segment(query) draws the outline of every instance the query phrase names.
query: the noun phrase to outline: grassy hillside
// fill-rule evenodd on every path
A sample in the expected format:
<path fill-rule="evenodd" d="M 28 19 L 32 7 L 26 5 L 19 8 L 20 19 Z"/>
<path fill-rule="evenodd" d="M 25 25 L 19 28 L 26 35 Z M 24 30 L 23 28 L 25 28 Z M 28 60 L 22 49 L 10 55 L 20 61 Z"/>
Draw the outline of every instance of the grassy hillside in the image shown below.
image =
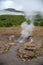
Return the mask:
<path fill-rule="evenodd" d="M 0 15 L 0 27 L 11 27 L 15 26 L 13 27 L 21 25 L 22 22 L 25 21 L 25 17 L 22 15 Z"/>
<path fill-rule="evenodd" d="M 16 27 L 21 25 L 21 23 L 22 23 L 27 20 L 25 18 L 23 15 L 0 15 L 0 27 Z M 43 17 L 39 14 L 38 14 L 33 17 L 33 21 L 35 26 L 43 26 Z M 27 23 L 28 21 L 28 25 L 31 21 L 28 19 Z"/>

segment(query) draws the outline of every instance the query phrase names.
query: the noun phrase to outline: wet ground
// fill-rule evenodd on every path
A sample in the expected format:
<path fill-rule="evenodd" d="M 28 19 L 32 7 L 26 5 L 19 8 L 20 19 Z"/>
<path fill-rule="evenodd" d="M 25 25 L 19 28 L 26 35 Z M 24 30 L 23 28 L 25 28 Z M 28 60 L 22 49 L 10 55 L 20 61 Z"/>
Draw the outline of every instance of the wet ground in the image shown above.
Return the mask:
<path fill-rule="evenodd" d="M 21 60 L 20 58 L 17 56 L 17 50 L 23 44 L 17 43 L 13 45 L 10 47 L 10 50 L 6 53 L 0 55 L 0 65 L 43 65 L 43 56 L 37 57 L 37 58 L 31 60 L 31 61 L 26 61 L 25 62 Z M 34 37 L 34 40 L 37 46 L 39 46 L 40 45 L 40 41 L 43 40 L 43 37 L 41 36 L 41 37 Z M 9 38 L 11 35 L 0 35 L 0 40 L 5 41 L 6 40 L 6 41 L 9 40 Z M 18 37 L 18 34 L 15 39 L 13 39 L 8 42 L 15 43 L 15 41 L 14 40 L 17 40 Z M 36 42 L 37 42 L 37 43 Z M 38 44 L 39 43 L 39 44 Z"/>

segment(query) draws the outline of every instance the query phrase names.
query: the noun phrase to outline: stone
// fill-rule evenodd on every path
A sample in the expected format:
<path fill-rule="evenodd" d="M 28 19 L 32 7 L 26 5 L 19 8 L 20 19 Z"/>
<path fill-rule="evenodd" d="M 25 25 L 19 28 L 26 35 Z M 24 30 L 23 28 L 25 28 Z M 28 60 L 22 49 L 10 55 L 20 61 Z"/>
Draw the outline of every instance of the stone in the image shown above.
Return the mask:
<path fill-rule="evenodd" d="M 36 45 L 34 43 L 30 43 L 28 42 L 24 44 L 24 49 L 29 50 L 35 50 L 36 49 Z"/>
<path fill-rule="evenodd" d="M 18 48 L 18 54 L 21 59 L 27 59 L 34 58 L 35 57 L 35 53 L 33 51 L 25 50 L 24 48 L 20 48 L 19 50 Z"/>
<path fill-rule="evenodd" d="M 11 43 L 7 43 L 10 45 L 15 45 L 17 43 L 9 42 Z"/>

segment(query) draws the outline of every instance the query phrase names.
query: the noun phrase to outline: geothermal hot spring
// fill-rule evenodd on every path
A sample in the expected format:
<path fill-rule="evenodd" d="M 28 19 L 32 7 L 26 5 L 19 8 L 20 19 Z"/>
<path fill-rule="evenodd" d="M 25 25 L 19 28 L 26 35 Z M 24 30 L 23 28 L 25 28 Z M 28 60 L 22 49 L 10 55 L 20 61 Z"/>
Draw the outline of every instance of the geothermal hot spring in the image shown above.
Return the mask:
<path fill-rule="evenodd" d="M 33 6 L 32 7 L 33 7 L 33 9 L 32 8 L 29 9 L 24 7 L 23 8 L 26 8 L 22 10 L 24 11 L 24 15 L 26 19 L 26 21 L 25 21 L 21 24 L 21 28 L 20 28 L 20 34 L 17 35 L 13 33 L 13 34 L 3 34 L 2 35 L 0 34 L 0 65 L 43 65 L 43 48 L 41 47 L 41 44 L 43 40 L 43 36 L 37 36 L 35 35 L 33 36 L 32 34 L 33 34 L 33 31 L 34 31 L 35 27 L 34 24 L 33 24 L 34 22 L 33 22 L 32 16 L 36 15 L 36 13 L 34 13 L 34 11 L 36 12 L 36 11 L 40 11 L 41 9 L 39 8 L 40 6 L 38 7 L 38 5 L 35 8 L 33 4 L 33 1 L 35 1 L 35 0 L 33 0 L 33 1 L 31 0 L 30 1 L 32 1 L 32 4 Z M 27 22 L 29 18 L 31 20 L 31 23 L 29 24 Z M 7 29 L 7 32 L 10 31 L 11 29 Z M 18 31 L 19 31 L 19 29 L 17 28 L 17 33 L 19 33 Z M 42 28 L 40 32 L 43 32 L 43 29 Z M 26 4 L 27 7 L 29 6 Z M 37 4 L 37 1 L 35 5 Z M 15 31 L 16 29 L 13 29 Z M 30 7 L 31 5 L 29 5 Z M 38 33 L 39 34 L 39 32 Z M 36 34 L 34 33 L 34 34 Z M 35 3 L 35 2 L 34 2 Z M 24 4 L 25 5 L 25 4 Z M 33 11 L 34 10 L 34 11 Z M 19 21 L 18 21 L 19 22 Z M 39 30 L 40 30 L 40 29 Z M 35 31 L 36 32 L 36 31 Z M 36 33 L 37 34 L 37 33 Z M 25 62 L 26 61 L 26 62 Z"/>
<path fill-rule="evenodd" d="M 31 12 L 28 11 L 29 14 L 28 15 L 26 10 L 26 13 L 24 10 L 24 15 L 26 19 L 26 21 L 24 21 L 21 25 L 21 34 L 18 40 L 17 39 L 18 43 L 22 43 L 26 42 L 27 38 L 31 37 L 30 43 L 33 42 L 32 36 L 32 32 L 33 32 L 35 27 L 34 24 L 33 20 L 32 19 L 34 15 L 35 15 L 37 14 L 31 11 Z M 31 22 L 30 23 L 29 25 L 27 21 L 30 19 Z"/>
<path fill-rule="evenodd" d="M 33 36 L 32 34 L 33 34 L 33 31 L 34 31 L 35 27 L 33 23 L 34 23 L 32 19 L 32 15 L 31 16 L 30 15 L 29 16 L 24 14 L 25 17 L 26 17 L 26 21 L 25 21 L 21 24 L 20 33 L 18 32 L 20 30 L 17 28 L 17 29 L 15 29 L 13 28 L 14 31 L 17 30 L 17 32 L 16 33 L 19 33 L 19 34 L 16 35 L 16 34 L 13 33 L 13 34 L 3 34 L 3 35 L 0 35 L 0 65 L 1 65 L 1 63 L 5 63 L 5 65 L 12 65 L 13 64 L 13 65 L 15 64 L 15 65 L 20 65 L 21 64 L 21 65 L 26 65 L 27 64 L 27 65 L 38 65 L 39 62 L 39 65 L 43 64 L 43 49 L 40 48 L 40 45 L 41 45 L 40 43 L 41 43 L 42 40 L 43 40 L 43 37 L 37 36 L 36 35 Z M 27 22 L 28 21 L 28 18 L 31 20 L 31 23 L 29 24 Z M 8 32 L 10 29 L 7 29 Z M 25 61 L 27 61 L 25 62 Z M 33 62 L 31 63 L 31 62 Z M 35 14 L 34 14 L 35 15 Z M 42 30 L 43 30 L 43 29 Z M 36 36 L 36 37 L 35 36 Z M 30 63 L 30 64 L 29 63 Z M 3 65 L 4 65 L 4 64 Z"/>

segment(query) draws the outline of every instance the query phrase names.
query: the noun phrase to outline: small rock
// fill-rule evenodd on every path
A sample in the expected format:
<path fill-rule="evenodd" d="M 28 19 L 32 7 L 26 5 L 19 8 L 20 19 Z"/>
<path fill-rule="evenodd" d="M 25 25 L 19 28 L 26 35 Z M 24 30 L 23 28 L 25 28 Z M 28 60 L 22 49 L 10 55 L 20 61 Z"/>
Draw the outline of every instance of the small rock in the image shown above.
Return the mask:
<path fill-rule="evenodd" d="M 7 43 L 10 45 L 14 45 L 16 43 Z"/>
<path fill-rule="evenodd" d="M 24 44 L 24 49 L 31 50 L 35 50 L 36 49 L 36 45 L 34 43 L 30 43 L 28 42 Z"/>
<path fill-rule="evenodd" d="M 9 40 L 11 40 L 16 37 L 14 35 L 10 35 L 12 36 L 9 36 Z"/>

